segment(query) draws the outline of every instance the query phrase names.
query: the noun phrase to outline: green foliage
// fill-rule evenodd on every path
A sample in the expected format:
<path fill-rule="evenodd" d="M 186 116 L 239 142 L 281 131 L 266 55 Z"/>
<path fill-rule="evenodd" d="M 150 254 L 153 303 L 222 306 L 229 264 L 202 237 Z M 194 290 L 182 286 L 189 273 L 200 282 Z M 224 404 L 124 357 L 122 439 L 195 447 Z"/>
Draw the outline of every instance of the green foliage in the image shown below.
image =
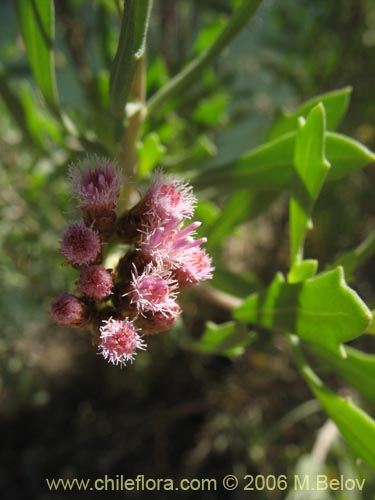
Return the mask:
<path fill-rule="evenodd" d="M 294 161 L 296 174 L 294 184 L 292 188 L 292 195 L 290 203 L 291 267 L 297 262 L 301 261 L 303 257 L 303 248 L 305 236 L 310 222 L 310 215 L 314 203 L 318 196 L 330 165 L 325 158 L 325 112 L 322 104 L 318 104 L 309 114 L 305 123 L 301 120 L 296 139 Z"/>
<path fill-rule="evenodd" d="M 373 445 L 375 438 L 375 422 L 369 415 L 350 401 L 338 396 L 319 384 L 309 384 L 315 395 L 319 400 L 330 418 L 334 421 L 349 445 L 355 453 L 375 470 L 375 454 Z"/>
<path fill-rule="evenodd" d="M 375 421 L 365 412 L 359 408 L 349 400 L 341 397 L 329 390 L 315 374 L 307 364 L 299 348 L 299 340 L 291 336 L 291 344 L 294 351 L 297 362 L 306 381 L 317 398 L 320 402 L 327 413 L 336 424 L 339 429 L 356 455 L 363 459 L 369 465 L 374 469 L 375 467 L 375 451 L 373 445 L 375 438 Z"/>
<path fill-rule="evenodd" d="M 311 279 L 307 279 L 303 282 L 292 284 L 286 283 L 282 275 L 278 274 L 267 289 L 246 299 L 243 304 L 234 311 L 235 318 L 242 321 L 282 330 L 286 332 L 293 332 L 305 340 L 325 346 L 337 349 L 341 343 L 354 339 L 365 331 L 372 318 L 371 312 L 358 296 L 345 282 L 342 269 L 338 268 Z"/>
<path fill-rule="evenodd" d="M 345 346 L 345 355 L 338 355 L 333 351 L 321 346 L 313 345 L 313 351 L 319 355 L 319 358 L 325 360 L 328 364 L 329 368 L 337 373 L 348 383 L 355 388 L 362 394 L 373 404 L 375 404 L 375 395 L 373 389 L 373 382 L 375 375 L 375 355 L 367 354 L 349 346 Z"/>
<path fill-rule="evenodd" d="M 145 52 L 146 37 L 150 16 L 152 4 L 152 0 L 127 0 L 124 4 L 124 10 L 118 46 L 111 70 L 110 87 L 110 97 L 111 109 L 114 115 L 118 117 L 122 117 L 124 113 L 124 108 L 128 98 L 137 67 Z"/>
<path fill-rule="evenodd" d="M 251 335 L 247 329 L 242 326 L 237 324 L 233 321 L 218 325 L 212 322 L 207 322 L 206 327 L 200 339 L 190 344 L 190 348 L 198 352 L 208 354 L 218 354 L 227 356 L 231 358 L 240 356 L 245 353 L 245 348 L 252 342 L 254 341 L 254 334 Z"/>
<path fill-rule="evenodd" d="M 268 139 L 271 140 L 286 133 L 294 131 L 297 127 L 299 117 L 307 117 L 311 110 L 320 103 L 325 107 L 327 119 L 326 129 L 331 131 L 336 130 L 347 110 L 349 105 L 350 95 L 352 90 L 350 86 L 345 88 L 319 95 L 309 100 L 301 105 L 295 110 L 289 113 L 285 113 L 280 117 L 275 120 L 268 135 Z"/>
<path fill-rule="evenodd" d="M 258 147 L 237 159 L 223 165 L 205 168 L 198 171 L 193 181 L 198 188 L 210 186 L 213 177 L 217 186 L 222 189 L 234 190 L 244 188 L 249 188 L 259 190 L 281 190 L 290 188 L 294 171 L 293 165 L 294 151 L 297 132 L 291 132 L 275 140 Z M 343 135 L 328 131 L 325 138 L 326 144 L 326 157 L 331 166 L 326 180 L 336 180 L 366 166 L 375 160 L 375 154 L 355 140 Z"/>
<path fill-rule="evenodd" d="M 47 102 L 51 107 L 56 108 L 57 104 L 57 97 L 55 75 L 55 70 L 53 56 L 54 26 L 54 4 L 53 0 L 45 0 L 42 4 L 36 0 L 31 0 L 27 2 L 20 0 L 15 0 L 15 3 L 20 27 L 30 63 L 35 79 L 43 95 Z"/>

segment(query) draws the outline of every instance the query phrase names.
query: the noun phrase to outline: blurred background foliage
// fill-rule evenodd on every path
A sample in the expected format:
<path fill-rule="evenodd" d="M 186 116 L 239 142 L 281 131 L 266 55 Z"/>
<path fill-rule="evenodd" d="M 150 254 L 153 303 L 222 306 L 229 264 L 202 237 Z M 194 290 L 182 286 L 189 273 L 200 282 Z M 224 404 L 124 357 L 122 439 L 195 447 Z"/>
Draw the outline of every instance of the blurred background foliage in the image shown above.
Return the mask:
<path fill-rule="evenodd" d="M 45 104 L 33 79 L 18 27 L 14 3 L 2 0 L 0 26 L 0 233 L 1 249 L 0 424 L 2 439 L 0 454 L 0 488 L 6 498 L 59 498 L 45 489 L 44 477 L 91 477 L 144 474 L 153 477 L 220 477 L 226 474 L 293 474 L 296 466 L 308 468 L 309 458 L 296 462 L 310 452 L 317 458 L 318 429 L 327 419 L 295 371 L 286 342 L 281 336 L 258 335 L 242 357 L 201 356 L 182 348 L 187 334 L 200 337 L 207 319 L 220 323 L 231 320 L 226 308 L 193 290 L 183 295 L 184 321 L 174 331 L 150 339 L 148 351 L 138 356 L 135 365 L 122 371 L 108 365 L 94 353 L 85 335 L 52 326 L 47 313 L 51 297 L 74 282 L 75 276 L 56 251 L 62 228 L 75 218 L 66 176 L 68 164 L 88 152 L 116 156 L 115 125 L 108 107 L 109 70 L 116 50 L 122 11 L 116 0 L 63 0 L 55 2 L 56 22 L 55 58 L 60 112 Z M 350 110 L 340 130 L 373 148 L 375 141 L 375 6 L 372 0 L 288 0 L 281 2 L 265 0 L 251 22 L 188 90 L 157 108 L 145 123 L 144 135 L 139 143 L 140 177 L 146 176 L 156 164 L 168 171 L 187 174 L 192 168 L 225 163 L 265 141 L 272 122 L 282 108 L 292 109 L 315 94 L 350 85 L 354 88 Z M 234 222 L 215 235 L 215 225 L 222 212 L 236 209 L 242 193 L 229 194 L 213 187 L 199 193 L 198 217 L 205 223 L 202 232 L 212 236 L 209 248 L 218 268 L 214 285 L 240 298 L 270 281 L 277 270 L 286 270 L 288 264 L 287 197 L 249 193 L 245 213 L 234 215 Z M 228 0 L 154 0 L 147 52 L 147 96 L 151 96 L 192 58 L 203 51 L 222 28 L 235 2 Z M 325 186 L 315 211 L 315 226 L 307 238 L 306 255 L 319 259 L 322 267 L 334 257 L 358 244 L 374 227 L 374 170 L 369 168 Z M 354 498 L 370 498 L 374 485 L 366 468 L 358 466 L 342 441 L 332 434 L 332 453 L 320 458 L 325 473 L 367 477 L 365 491 Z M 355 273 L 355 287 L 370 306 L 374 306 L 375 267 L 372 259 Z M 374 347 L 372 337 L 363 337 L 355 343 L 364 350 Z M 284 493 L 257 492 L 257 498 L 284 498 Z M 330 383 L 345 394 L 346 389 L 333 378 Z M 349 498 L 343 492 L 320 498 Z"/>

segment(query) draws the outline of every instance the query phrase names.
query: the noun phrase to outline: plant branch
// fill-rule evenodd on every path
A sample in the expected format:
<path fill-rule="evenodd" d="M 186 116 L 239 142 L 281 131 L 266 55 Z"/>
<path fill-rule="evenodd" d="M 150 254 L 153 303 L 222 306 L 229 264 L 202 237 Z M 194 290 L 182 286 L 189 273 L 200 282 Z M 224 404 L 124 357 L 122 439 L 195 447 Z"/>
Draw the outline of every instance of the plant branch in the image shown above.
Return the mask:
<path fill-rule="evenodd" d="M 302 351 L 300 344 L 300 340 L 297 336 L 292 334 L 288 334 L 288 339 L 298 368 L 301 374 L 311 389 L 314 387 L 318 387 L 323 386 L 323 382 L 321 380 L 311 367 L 307 362 Z"/>
<path fill-rule="evenodd" d="M 239 298 L 234 296 L 218 290 L 208 285 L 201 285 L 195 288 L 200 297 L 218 307 L 225 310 L 230 311 L 242 304 L 242 300 Z"/>
<path fill-rule="evenodd" d="M 143 56 L 139 62 L 134 78 L 132 86 L 132 95 L 135 102 L 128 103 L 126 107 L 127 117 L 120 146 L 119 161 L 124 179 L 123 204 L 122 209 L 128 209 L 130 198 L 133 188 L 133 183 L 128 181 L 132 179 L 133 181 L 136 176 L 138 156 L 137 151 L 137 143 L 139 136 L 145 117 L 145 56 Z"/>
<path fill-rule="evenodd" d="M 222 32 L 212 45 L 189 64 L 149 99 L 147 103 L 147 110 L 150 115 L 168 100 L 175 96 L 187 88 L 200 74 L 203 69 L 210 64 L 220 54 L 236 35 L 247 23 L 250 18 L 255 12 L 262 0 L 244 0 L 243 4 L 237 9 L 228 23 Z"/>

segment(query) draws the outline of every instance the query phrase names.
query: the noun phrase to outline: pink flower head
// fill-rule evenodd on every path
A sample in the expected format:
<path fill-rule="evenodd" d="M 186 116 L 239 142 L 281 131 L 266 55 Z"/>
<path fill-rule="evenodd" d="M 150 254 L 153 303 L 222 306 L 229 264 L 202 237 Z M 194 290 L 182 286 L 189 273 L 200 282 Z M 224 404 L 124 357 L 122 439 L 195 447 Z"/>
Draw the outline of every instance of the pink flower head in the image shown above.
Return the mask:
<path fill-rule="evenodd" d="M 83 269 L 80 276 L 79 285 L 80 290 L 83 294 L 92 299 L 98 301 L 104 300 L 112 293 L 113 281 L 111 273 L 99 265 L 94 265 Z"/>
<path fill-rule="evenodd" d="M 63 231 L 61 245 L 61 251 L 66 258 L 69 264 L 86 265 L 92 262 L 97 258 L 101 251 L 101 242 L 98 233 L 90 227 L 86 227 L 84 223 L 79 220 Z"/>
<path fill-rule="evenodd" d="M 75 194 L 80 199 L 81 203 L 80 207 L 84 210 L 98 212 L 102 211 L 106 212 L 115 210 L 120 192 L 121 184 L 121 179 L 117 172 L 117 167 L 107 159 L 95 156 L 84 160 L 77 167 L 72 165 L 69 172 Z"/>
<path fill-rule="evenodd" d="M 212 266 L 212 260 L 205 250 L 197 247 L 193 247 L 184 252 L 181 267 L 176 268 L 174 271 L 174 276 L 178 282 L 180 288 L 186 288 L 194 285 L 202 281 L 212 278 L 212 272 L 214 269 Z"/>
<path fill-rule="evenodd" d="M 138 333 L 134 323 L 127 318 L 123 319 L 124 320 L 111 318 L 103 322 L 104 324 L 99 328 L 100 336 L 99 349 L 104 358 L 115 365 L 126 365 L 127 362 L 133 362 L 137 349 L 143 350 L 147 347 Z"/>
<path fill-rule="evenodd" d="M 176 179 L 169 179 L 158 172 L 154 183 L 147 192 L 144 198 L 144 202 L 151 214 L 155 214 L 160 221 L 165 222 L 171 220 L 176 222 L 193 216 L 196 202 L 196 199 L 192 191 L 192 187 Z"/>
<path fill-rule="evenodd" d="M 182 229 L 177 228 L 167 224 L 165 227 L 156 227 L 152 232 L 144 234 L 144 239 L 140 246 L 140 252 L 145 254 L 156 262 L 161 263 L 168 267 L 180 267 L 186 251 L 192 248 L 198 247 L 207 241 L 206 237 L 194 240 L 193 235 L 195 231 L 201 224 L 197 221 Z"/>
<path fill-rule="evenodd" d="M 49 313 L 52 318 L 57 324 L 61 325 L 76 326 L 83 327 L 87 325 L 90 319 L 90 315 L 86 304 L 73 295 L 66 293 L 62 293 L 54 298 L 51 305 Z"/>
<path fill-rule="evenodd" d="M 138 311 L 142 313 L 148 311 L 165 313 L 177 306 L 175 301 L 177 294 L 176 289 L 178 284 L 171 276 L 171 272 L 162 269 L 150 263 L 144 268 L 143 272 L 139 275 L 135 266 L 130 284 L 130 289 L 127 293 L 131 304 L 134 303 Z"/>

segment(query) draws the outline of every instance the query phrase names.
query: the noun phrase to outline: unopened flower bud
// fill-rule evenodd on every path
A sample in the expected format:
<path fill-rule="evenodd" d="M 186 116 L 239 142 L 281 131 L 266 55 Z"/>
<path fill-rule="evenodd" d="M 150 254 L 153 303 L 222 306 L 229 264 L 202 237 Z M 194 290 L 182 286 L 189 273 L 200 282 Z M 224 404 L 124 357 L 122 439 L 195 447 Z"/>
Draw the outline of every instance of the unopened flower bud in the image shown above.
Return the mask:
<path fill-rule="evenodd" d="M 50 309 L 50 314 L 53 320 L 59 325 L 84 328 L 90 322 L 90 313 L 87 304 L 73 295 L 66 293 L 62 293 L 53 299 Z"/>
<path fill-rule="evenodd" d="M 95 261 L 101 252 L 101 243 L 98 233 L 90 227 L 86 227 L 83 222 L 79 221 L 73 224 L 64 231 L 62 235 L 61 247 L 61 251 L 66 258 L 68 263 L 74 265 L 87 265 Z"/>
<path fill-rule="evenodd" d="M 118 201 L 121 185 L 121 179 L 117 171 L 117 167 L 107 159 L 95 156 L 87 158 L 77 166 L 72 165 L 70 168 L 70 177 L 73 185 L 73 189 L 76 196 L 80 201 L 79 207 L 82 211 L 86 224 L 91 225 L 99 232 L 103 241 L 107 240 L 112 231 L 116 217 L 116 206 Z"/>
<path fill-rule="evenodd" d="M 112 293 L 113 281 L 111 273 L 99 265 L 95 265 L 82 269 L 79 282 L 79 289 L 84 295 L 96 301 L 101 301 L 107 298 Z"/>

